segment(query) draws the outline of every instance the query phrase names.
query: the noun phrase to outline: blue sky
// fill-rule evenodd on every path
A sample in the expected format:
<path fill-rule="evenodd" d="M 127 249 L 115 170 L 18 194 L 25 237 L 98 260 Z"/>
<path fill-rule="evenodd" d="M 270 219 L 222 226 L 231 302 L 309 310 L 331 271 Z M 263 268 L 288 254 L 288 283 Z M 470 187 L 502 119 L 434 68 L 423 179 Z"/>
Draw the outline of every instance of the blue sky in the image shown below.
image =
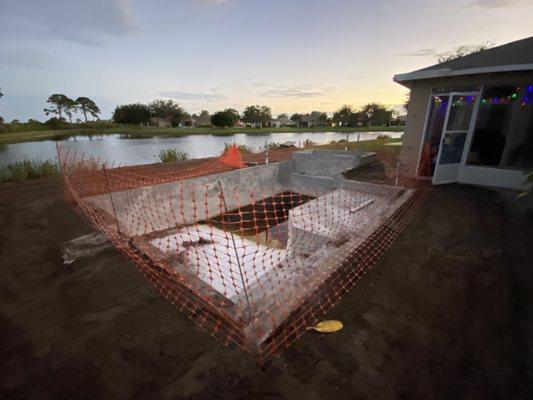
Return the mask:
<path fill-rule="evenodd" d="M 320 110 L 332 112 L 342 104 L 360 105 L 373 100 L 392 107 L 403 102 L 407 90 L 392 82 L 392 75 L 434 64 L 436 55 L 458 46 L 490 41 L 500 44 L 533 35 L 533 3 L 529 0 L 409 0 L 360 1 L 346 0 L 145 0 L 49 0 L 45 1 L 0 0 L 0 86 L 5 95 L 0 101 L 0 115 L 7 120 L 46 119 L 43 110 L 47 97 L 53 93 L 63 93 L 71 97 L 85 96 L 93 98 L 102 109 L 102 118 L 109 118 L 116 104 L 172 97 L 192 112 L 232 107 L 241 110 L 248 104 L 267 104 L 275 113 Z"/>

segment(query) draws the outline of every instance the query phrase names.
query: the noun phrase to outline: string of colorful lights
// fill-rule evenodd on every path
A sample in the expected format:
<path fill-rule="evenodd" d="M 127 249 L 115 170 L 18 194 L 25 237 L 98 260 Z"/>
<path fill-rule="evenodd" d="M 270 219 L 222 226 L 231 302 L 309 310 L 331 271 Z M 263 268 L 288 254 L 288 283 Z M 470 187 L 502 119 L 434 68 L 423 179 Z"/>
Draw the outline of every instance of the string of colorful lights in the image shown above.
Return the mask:
<path fill-rule="evenodd" d="M 521 90 L 521 87 L 517 87 L 514 92 L 507 96 L 501 96 L 487 97 L 487 92 L 486 90 L 484 96 L 481 100 L 481 105 L 491 105 L 508 104 L 513 102 L 519 99 L 519 94 Z M 452 106 L 458 106 L 466 104 L 471 104 L 475 102 L 476 96 L 469 95 L 467 96 L 460 96 L 452 102 Z M 533 85 L 528 85 L 526 90 L 526 94 L 521 98 L 521 106 L 529 105 L 533 96 Z M 433 96 L 433 102 L 437 104 L 443 103 L 447 104 L 449 97 L 448 95 L 442 95 L 438 96 Z"/>

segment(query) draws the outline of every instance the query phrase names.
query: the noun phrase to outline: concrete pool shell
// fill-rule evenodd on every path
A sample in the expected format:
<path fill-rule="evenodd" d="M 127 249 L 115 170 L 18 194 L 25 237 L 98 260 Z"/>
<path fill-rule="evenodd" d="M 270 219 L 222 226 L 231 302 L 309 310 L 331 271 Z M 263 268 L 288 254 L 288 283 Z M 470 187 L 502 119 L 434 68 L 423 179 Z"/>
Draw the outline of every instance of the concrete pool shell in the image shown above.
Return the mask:
<path fill-rule="evenodd" d="M 365 271 L 347 271 L 349 261 L 379 230 L 388 229 L 387 240 L 401 231 L 401 224 L 395 227 L 395 215 L 413 199 L 415 191 L 410 189 L 345 180 L 341 172 L 375 161 L 372 153 L 309 150 L 294 153 L 291 160 L 177 181 L 122 190 L 86 197 L 82 200 L 88 209 L 108 220 L 122 242 L 121 246 L 136 262 L 149 264 L 153 271 L 146 276 L 163 293 L 185 289 L 179 302 L 191 302 L 185 308 L 194 309 L 192 318 L 196 320 L 211 320 L 210 329 L 215 336 L 224 338 L 265 359 L 294 340 L 301 332 L 302 325 L 316 319 L 331 302 L 328 287 L 355 273 L 358 279 Z M 302 319 L 302 305 L 314 304 L 312 315 Z M 164 276 L 165 283 L 154 282 Z M 343 291 L 350 285 L 340 284 Z"/>

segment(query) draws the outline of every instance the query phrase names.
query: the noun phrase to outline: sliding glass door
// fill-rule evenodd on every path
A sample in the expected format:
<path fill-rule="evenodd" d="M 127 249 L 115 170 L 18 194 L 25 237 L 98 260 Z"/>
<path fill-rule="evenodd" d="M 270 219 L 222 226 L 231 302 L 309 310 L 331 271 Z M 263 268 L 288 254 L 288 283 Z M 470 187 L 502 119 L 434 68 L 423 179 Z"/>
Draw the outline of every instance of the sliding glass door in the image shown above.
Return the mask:
<path fill-rule="evenodd" d="M 447 111 L 441 136 L 435 170 L 433 176 L 433 184 L 439 184 L 457 182 L 461 164 L 464 156 L 466 139 L 471 135 L 475 121 L 475 117 L 479 104 L 479 92 L 463 92 L 461 93 L 451 93 L 447 107 Z"/>

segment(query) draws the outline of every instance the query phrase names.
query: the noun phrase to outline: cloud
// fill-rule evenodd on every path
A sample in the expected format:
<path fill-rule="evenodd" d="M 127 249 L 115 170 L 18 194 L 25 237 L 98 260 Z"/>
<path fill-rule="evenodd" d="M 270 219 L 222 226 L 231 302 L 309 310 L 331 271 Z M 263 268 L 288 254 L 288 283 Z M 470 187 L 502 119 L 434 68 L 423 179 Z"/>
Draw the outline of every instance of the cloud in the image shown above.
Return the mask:
<path fill-rule="evenodd" d="M 368 79 L 376 77 L 374 76 L 376 75 L 367 74 L 351 73 L 347 75 L 348 80 L 349 79 L 355 80 L 362 79 Z"/>
<path fill-rule="evenodd" d="M 43 70 L 50 66 L 51 60 L 47 54 L 38 50 L 20 49 L 0 49 L 0 66 L 7 67 L 28 69 L 31 70 Z"/>
<path fill-rule="evenodd" d="M 220 82 L 209 88 L 210 92 L 220 92 L 218 91 L 229 89 L 232 85 L 231 83 L 227 82 Z"/>
<path fill-rule="evenodd" d="M 192 0 L 197 3 L 212 4 L 219 4 L 228 2 L 230 0 Z"/>
<path fill-rule="evenodd" d="M 518 5 L 527 3 L 522 0 L 467 0 L 462 6 L 462 8 L 483 8 L 490 9 L 507 8 L 511 8 Z"/>
<path fill-rule="evenodd" d="M 131 34 L 139 30 L 132 12 L 129 0 L 102 0 L 80 1 L 64 0 L 26 1 L 6 0 L 3 6 L 2 14 L 4 19 L 19 29 L 31 30 L 35 35 L 56 37 L 80 44 L 93 46 L 106 44 L 112 37 Z"/>
<path fill-rule="evenodd" d="M 314 87 L 302 85 L 278 86 L 280 85 L 266 87 L 259 84 L 258 86 L 263 88 L 259 91 L 259 95 L 265 97 L 279 97 L 302 98 L 309 98 L 323 96 L 327 94 L 335 88 L 331 87 Z"/>
<path fill-rule="evenodd" d="M 176 91 L 159 91 L 158 94 L 160 96 L 170 98 L 177 100 L 186 101 L 214 101 L 223 100 L 229 98 L 225 95 L 220 93 L 196 93 Z"/>
<path fill-rule="evenodd" d="M 411 52 L 406 52 L 397 54 L 397 56 L 402 57 L 423 57 L 432 56 L 436 55 L 436 49 L 432 48 L 424 48 Z"/>

